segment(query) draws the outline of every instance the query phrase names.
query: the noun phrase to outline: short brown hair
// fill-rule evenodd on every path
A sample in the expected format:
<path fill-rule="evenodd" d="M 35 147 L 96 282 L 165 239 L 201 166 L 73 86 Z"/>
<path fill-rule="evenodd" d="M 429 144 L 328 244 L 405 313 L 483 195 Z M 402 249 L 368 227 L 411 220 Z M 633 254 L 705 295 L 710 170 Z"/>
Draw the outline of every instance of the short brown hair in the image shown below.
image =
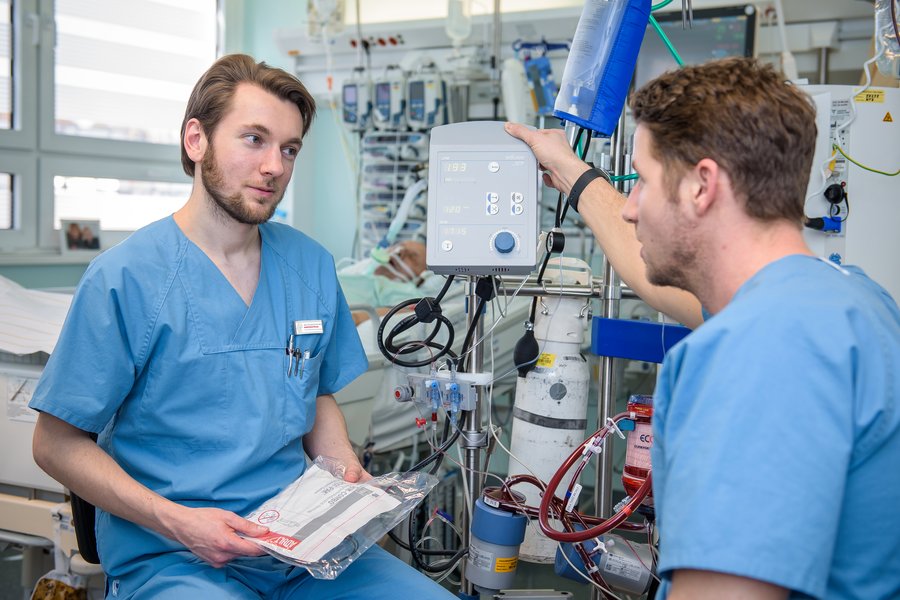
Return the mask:
<path fill-rule="evenodd" d="M 193 90 L 187 105 L 181 129 L 181 160 L 186 175 L 193 177 L 196 165 L 188 156 L 183 144 L 184 136 L 187 122 L 194 117 L 198 120 L 207 136 L 211 138 L 217 126 L 229 108 L 236 89 L 240 83 L 252 83 L 280 98 L 294 103 L 301 112 L 303 128 L 301 138 L 307 133 L 314 118 L 316 110 L 315 101 L 305 87 L 297 78 L 281 69 L 269 66 L 264 62 L 257 63 L 252 57 L 242 54 L 232 54 L 221 57 L 200 77 Z"/>
<path fill-rule="evenodd" d="M 786 219 L 799 224 L 803 221 L 805 197 L 816 140 L 815 108 L 810 98 L 790 83 L 771 66 L 749 58 L 727 58 L 669 72 L 649 82 L 633 94 L 631 106 L 635 120 L 650 131 L 653 142 L 652 154 L 667 168 L 666 185 L 673 190 L 684 173 L 704 158 L 712 158 L 729 174 L 737 197 L 744 202 L 747 214 L 762 221 Z"/>

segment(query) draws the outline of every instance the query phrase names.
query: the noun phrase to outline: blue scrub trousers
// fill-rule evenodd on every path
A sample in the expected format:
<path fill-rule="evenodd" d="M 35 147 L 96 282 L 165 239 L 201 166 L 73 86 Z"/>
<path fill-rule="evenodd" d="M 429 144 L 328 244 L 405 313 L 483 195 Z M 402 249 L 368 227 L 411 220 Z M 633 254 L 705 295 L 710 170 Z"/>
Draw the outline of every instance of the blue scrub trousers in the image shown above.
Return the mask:
<path fill-rule="evenodd" d="M 148 600 L 181 600 L 192 598 L 203 600 L 257 600 L 261 598 L 276 600 L 325 599 L 333 600 L 414 598 L 418 600 L 431 598 L 445 600 L 455 597 L 452 593 L 381 548 L 375 545 L 363 554 L 334 580 L 320 580 L 312 577 L 302 568 L 289 565 L 268 556 L 240 558 L 221 568 L 215 568 L 187 552 L 177 552 L 146 561 L 128 576 L 109 580 L 107 584 L 107 599 Z"/>

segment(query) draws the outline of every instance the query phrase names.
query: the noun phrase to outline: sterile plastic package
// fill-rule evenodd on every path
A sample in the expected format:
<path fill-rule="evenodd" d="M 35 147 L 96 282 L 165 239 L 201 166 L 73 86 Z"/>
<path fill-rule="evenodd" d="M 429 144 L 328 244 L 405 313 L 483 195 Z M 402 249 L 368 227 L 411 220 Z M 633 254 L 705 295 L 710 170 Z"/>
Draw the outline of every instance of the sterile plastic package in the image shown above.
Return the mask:
<path fill-rule="evenodd" d="M 343 481 L 344 466 L 332 459 L 317 457 L 304 474 L 281 492 L 247 515 L 247 519 L 270 528 L 265 536 L 247 539 L 258 544 L 268 553 L 282 561 L 303 567 L 314 577 L 320 579 L 334 579 L 359 556 L 404 519 L 439 481 L 435 476 L 420 472 L 386 474 L 361 483 L 350 483 Z"/>

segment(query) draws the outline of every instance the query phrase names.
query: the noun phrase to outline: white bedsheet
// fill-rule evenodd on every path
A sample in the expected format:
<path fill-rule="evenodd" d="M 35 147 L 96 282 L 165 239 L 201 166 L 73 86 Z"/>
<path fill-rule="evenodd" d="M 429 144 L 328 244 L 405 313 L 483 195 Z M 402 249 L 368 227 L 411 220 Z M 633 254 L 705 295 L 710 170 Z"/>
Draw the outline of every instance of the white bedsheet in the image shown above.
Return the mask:
<path fill-rule="evenodd" d="M 0 277 L 0 351 L 18 355 L 31 354 L 37 352 L 51 353 L 54 348 L 71 302 L 73 295 L 32 290 L 27 289 L 8 279 Z"/>

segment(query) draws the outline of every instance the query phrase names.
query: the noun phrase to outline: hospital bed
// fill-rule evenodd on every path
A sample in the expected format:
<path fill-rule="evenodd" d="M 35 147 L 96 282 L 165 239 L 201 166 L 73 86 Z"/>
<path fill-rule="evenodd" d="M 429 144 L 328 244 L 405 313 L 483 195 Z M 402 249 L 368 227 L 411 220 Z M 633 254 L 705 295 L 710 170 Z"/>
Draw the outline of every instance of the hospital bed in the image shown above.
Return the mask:
<path fill-rule="evenodd" d="M 36 466 L 32 458 L 31 443 L 36 415 L 27 405 L 47 359 L 54 346 L 71 299 L 70 295 L 25 290 L 13 282 L 0 278 L 0 391 L 3 395 L 3 405 L 0 417 L 0 499 L 0 547 L 11 545 L 22 549 L 22 586 L 27 590 L 50 569 L 86 578 L 102 573 L 98 566 L 88 564 L 79 557 L 70 508 L 63 487 Z"/>

